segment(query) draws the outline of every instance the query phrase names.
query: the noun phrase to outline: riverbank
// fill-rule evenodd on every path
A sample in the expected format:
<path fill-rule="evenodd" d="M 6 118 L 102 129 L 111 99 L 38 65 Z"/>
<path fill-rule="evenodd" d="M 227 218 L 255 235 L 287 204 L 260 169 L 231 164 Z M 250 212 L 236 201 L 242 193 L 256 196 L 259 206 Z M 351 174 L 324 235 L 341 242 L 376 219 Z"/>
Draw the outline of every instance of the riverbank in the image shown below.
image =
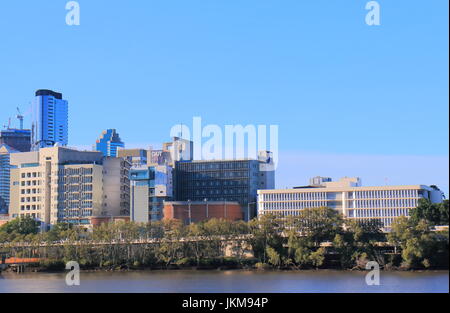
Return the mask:
<path fill-rule="evenodd" d="M 267 264 L 263 264 L 254 262 L 253 264 L 216 265 L 218 266 L 211 265 L 207 266 L 203 265 L 198 266 L 190 265 L 178 265 L 174 264 L 167 266 L 127 266 L 91 267 L 81 266 L 80 271 L 86 273 L 106 273 L 111 272 L 115 273 L 124 272 L 143 272 L 166 271 L 170 272 L 179 271 L 244 271 L 267 272 L 296 272 L 313 271 L 311 272 L 326 271 L 355 272 L 368 271 L 364 266 L 350 268 L 328 267 L 313 268 L 311 267 L 302 268 L 295 266 L 275 268 Z M 50 266 L 40 266 L 40 265 L 24 267 L 23 272 L 28 273 L 62 273 L 67 271 L 63 262 L 57 262 Z M 399 266 L 390 266 L 382 265 L 379 269 L 383 272 L 421 272 L 448 271 L 449 267 L 412 268 L 407 268 Z M 4 268 L 3 273 L 15 273 L 15 268 Z"/>

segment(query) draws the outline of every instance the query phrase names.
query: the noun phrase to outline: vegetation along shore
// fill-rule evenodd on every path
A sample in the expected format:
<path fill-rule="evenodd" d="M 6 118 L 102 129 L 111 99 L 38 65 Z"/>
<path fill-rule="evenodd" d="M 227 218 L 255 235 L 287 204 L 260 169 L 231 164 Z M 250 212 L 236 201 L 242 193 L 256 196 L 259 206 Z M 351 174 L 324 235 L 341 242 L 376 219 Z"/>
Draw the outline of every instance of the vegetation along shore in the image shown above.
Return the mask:
<path fill-rule="evenodd" d="M 66 224 L 58 224 L 46 233 L 39 233 L 36 222 L 31 218 L 16 219 L 0 227 L 0 255 L 3 261 L 13 258 L 39 259 L 38 263 L 27 266 L 27 271 L 62 271 L 67 261 L 77 261 L 83 270 L 146 270 L 169 269 L 259 269 L 301 270 L 306 269 L 365 269 L 367 261 L 377 261 L 383 270 L 403 270 L 448 269 L 449 257 L 449 238 L 448 229 L 437 231 L 435 225 L 448 225 L 448 199 L 441 204 L 433 204 L 422 200 L 419 206 L 411 212 L 411 216 L 396 218 L 389 233 L 382 232 L 382 225 L 376 220 L 369 219 L 363 223 L 343 218 L 338 211 L 327 208 L 304 209 L 298 216 L 284 217 L 272 215 L 264 215 L 248 223 L 241 221 L 233 222 L 215 219 L 195 224 L 185 225 L 177 221 L 163 221 L 146 224 L 124 223 L 103 224 L 89 231 Z"/>

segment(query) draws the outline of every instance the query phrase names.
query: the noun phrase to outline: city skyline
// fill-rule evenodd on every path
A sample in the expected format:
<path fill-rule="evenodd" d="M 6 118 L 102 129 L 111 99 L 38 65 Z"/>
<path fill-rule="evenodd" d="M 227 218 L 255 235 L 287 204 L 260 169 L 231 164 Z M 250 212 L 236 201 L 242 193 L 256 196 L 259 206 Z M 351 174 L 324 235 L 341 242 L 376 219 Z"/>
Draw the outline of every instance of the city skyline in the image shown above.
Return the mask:
<path fill-rule="evenodd" d="M 91 147 L 103 129 L 116 128 L 128 147 L 145 147 L 167 140 L 172 125 L 191 122 L 193 116 L 201 115 L 207 123 L 222 125 L 231 124 L 280 124 L 280 158 L 276 187 L 295 186 L 306 182 L 311 175 L 363 177 L 364 185 L 437 184 L 448 196 L 448 58 L 448 29 L 442 26 L 447 22 L 448 2 L 428 4 L 401 1 L 395 5 L 382 1 L 382 25 L 375 29 L 364 24 L 366 0 L 343 6 L 337 2 L 286 3 L 283 7 L 254 1 L 238 5 L 234 1 L 206 3 L 195 1 L 188 4 L 176 1 L 176 6 L 151 2 L 133 6 L 80 2 L 82 13 L 81 26 L 69 28 L 64 21 L 64 1 L 42 1 L 24 6 L 18 1 L 2 5 L 9 14 L 0 20 L 0 35 L 7 30 L 16 36 L 4 36 L 5 49 L 0 51 L 5 75 L 0 76 L 0 84 L 4 89 L 0 119 L 3 124 L 15 114 L 16 105 L 24 111 L 26 125 L 31 124 L 27 108 L 36 89 L 46 88 L 61 92 L 70 103 L 70 146 Z M 27 47 L 36 45 L 43 40 L 38 34 L 44 32 L 61 41 L 57 47 L 42 45 L 32 53 Z M 29 74 L 38 69 L 35 64 L 53 69 L 34 76 Z M 426 18 L 427 24 L 414 23 Z M 24 17 L 31 23 L 21 24 Z M 136 15 L 133 20 L 121 18 Z"/>

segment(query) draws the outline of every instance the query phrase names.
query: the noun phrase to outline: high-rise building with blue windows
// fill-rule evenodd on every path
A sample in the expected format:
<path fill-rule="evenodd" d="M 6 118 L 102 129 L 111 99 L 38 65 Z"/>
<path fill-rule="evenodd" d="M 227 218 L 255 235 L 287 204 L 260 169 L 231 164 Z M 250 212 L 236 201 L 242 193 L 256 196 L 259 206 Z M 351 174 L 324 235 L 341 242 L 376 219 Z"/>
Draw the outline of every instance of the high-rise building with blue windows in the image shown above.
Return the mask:
<path fill-rule="evenodd" d="M 8 213 L 10 198 L 10 154 L 19 152 L 5 144 L 0 144 L 0 214 L 4 214 Z"/>
<path fill-rule="evenodd" d="M 31 148 L 31 130 L 27 129 L 17 129 L 9 128 L 4 130 L 0 131 L 0 145 L 4 144 L 17 151 L 22 152 L 29 152 Z"/>
<path fill-rule="evenodd" d="M 35 100 L 33 104 L 32 138 L 32 150 L 38 150 L 45 147 L 52 147 L 57 143 L 62 146 L 67 146 L 68 142 L 68 102 L 62 98 L 62 94 L 49 90 L 37 90 L 35 96 Z"/>
<path fill-rule="evenodd" d="M 94 146 L 94 150 L 97 151 L 102 152 L 104 156 L 117 157 L 118 148 L 124 148 L 125 144 L 121 140 L 119 135 L 115 129 L 110 129 L 103 131 L 100 137 L 96 142 Z"/>

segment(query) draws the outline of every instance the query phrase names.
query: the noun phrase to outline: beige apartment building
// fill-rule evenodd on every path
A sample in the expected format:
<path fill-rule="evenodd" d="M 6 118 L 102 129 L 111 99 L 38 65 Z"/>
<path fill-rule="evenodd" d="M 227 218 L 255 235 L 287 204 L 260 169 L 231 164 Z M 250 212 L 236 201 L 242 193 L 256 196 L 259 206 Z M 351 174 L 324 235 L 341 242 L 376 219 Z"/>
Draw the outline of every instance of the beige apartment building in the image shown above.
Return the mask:
<path fill-rule="evenodd" d="M 308 208 L 327 207 L 335 209 L 342 213 L 344 217 L 359 220 L 380 219 L 387 231 L 395 218 L 401 216 L 408 216 L 411 209 L 417 207 L 419 199 L 424 198 L 436 203 L 442 202 L 443 196 L 441 191 L 431 187 L 422 185 L 390 186 L 362 187 L 360 178 L 344 178 L 337 182 L 332 182 L 329 178 L 325 180 L 318 179 L 310 181 L 320 181 L 320 183 L 292 189 L 274 190 L 258 190 L 258 215 L 272 213 L 284 216 L 295 216 L 304 209 Z"/>
<path fill-rule="evenodd" d="M 91 226 L 91 218 L 105 216 L 116 216 L 129 213 L 129 182 L 128 177 L 130 165 L 126 160 L 108 157 L 104 159 L 100 152 L 79 151 L 63 147 L 56 146 L 48 148 L 43 148 L 38 151 L 11 154 L 10 205 L 10 214 L 11 218 L 30 216 L 35 218 L 42 222 L 44 226 L 53 225 L 59 222 L 66 222 L 87 227 Z"/>

